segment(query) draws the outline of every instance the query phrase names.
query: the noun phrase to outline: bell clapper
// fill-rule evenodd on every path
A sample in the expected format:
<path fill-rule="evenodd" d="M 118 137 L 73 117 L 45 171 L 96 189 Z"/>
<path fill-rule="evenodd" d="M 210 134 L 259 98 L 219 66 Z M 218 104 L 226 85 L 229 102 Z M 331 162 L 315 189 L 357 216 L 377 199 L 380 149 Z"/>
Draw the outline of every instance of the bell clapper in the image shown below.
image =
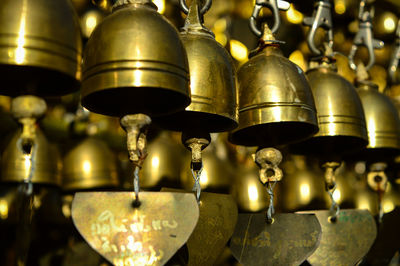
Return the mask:
<path fill-rule="evenodd" d="M 269 206 L 267 212 L 266 222 L 271 225 L 274 221 L 273 216 L 275 212 L 274 207 L 274 193 L 273 191 L 277 182 L 281 180 L 283 176 L 283 172 L 278 166 L 282 160 L 282 155 L 280 151 L 276 149 L 272 148 L 262 148 L 257 151 L 254 157 L 255 159 L 255 163 L 260 167 L 259 173 L 259 177 L 261 182 L 266 188 L 270 198 Z"/>
<path fill-rule="evenodd" d="M 326 190 L 330 196 L 331 202 L 330 212 L 334 214 L 329 217 L 329 221 L 335 223 L 340 212 L 340 207 L 334 198 L 334 193 L 337 187 L 335 173 L 336 169 L 342 164 L 339 162 L 331 161 L 333 162 L 326 162 L 321 166 L 325 171 L 324 176 L 325 182 L 325 186 Z"/>
<path fill-rule="evenodd" d="M 120 123 L 123 128 L 127 133 L 127 149 L 129 154 L 129 158 L 135 167 L 134 168 L 134 177 L 133 182 L 135 195 L 135 199 L 132 205 L 135 208 L 140 206 L 139 195 L 139 172 L 147 156 L 147 129 L 151 122 L 151 118 L 149 116 L 142 114 L 137 114 L 133 115 L 126 115 L 121 118 Z"/>
<path fill-rule="evenodd" d="M 377 162 L 372 164 L 369 168 L 369 171 L 367 175 L 367 182 L 370 188 L 374 190 L 377 193 L 378 197 L 378 206 L 379 222 L 381 222 L 384 213 L 382 205 L 382 201 L 384 193 L 385 193 L 388 182 L 388 179 L 386 174 L 385 171 L 387 167 L 387 163 L 383 162 Z"/>
<path fill-rule="evenodd" d="M 198 203 L 200 203 L 201 188 L 200 181 L 201 174 L 203 169 L 202 156 L 202 150 L 206 148 L 211 142 L 211 138 L 209 133 L 201 134 L 195 134 L 183 132 L 182 137 L 182 142 L 186 148 L 191 151 L 191 170 L 193 177 L 195 183 L 192 189 L 192 191 L 196 193 L 196 198 Z"/>

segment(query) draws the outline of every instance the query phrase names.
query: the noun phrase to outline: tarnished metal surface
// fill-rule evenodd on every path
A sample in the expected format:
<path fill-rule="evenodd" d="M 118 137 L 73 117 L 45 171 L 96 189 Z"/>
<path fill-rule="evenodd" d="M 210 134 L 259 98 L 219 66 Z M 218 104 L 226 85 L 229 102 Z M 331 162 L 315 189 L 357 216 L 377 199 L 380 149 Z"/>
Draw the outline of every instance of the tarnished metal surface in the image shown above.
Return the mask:
<path fill-rule="evenodd" d="M 360 265 L 388 265 L 395 254 L 400 248 L 400 226 L 400 207 L 396 207 L 392 212 L 388 213 L 383 216 L 382 221 L 379 225 L 377 237 L 373 245 L 364 260 L 365 264 Z"/>
<path fill-rule="evenodd" d="M 201 192 L 199 208 L 200 212 L 199 220 L 194 230 L 187 243 L 189 254 L 189 264 L 194 266 L 213 265 L 223 251 L 224 248 L 229 239 L 232 235 L 237 221 L 238 213 L 236 203 L 231 195 Z M 162 188 L 162 191 L 180 191 Z"/>
<path fill-rule="evenodd" d="M 358 210 L 348 209 L 346 210 L 341 210 L 336 222 L 333 223 L 328 220 L 331 213 L 328 211 L 323 210 L 317 211 L 312 211 L 316 216 L 322 228 L 322 236 L 320 244 L 318 248 L 308 259 L 312 266 L 324 265 L 322 266 L 330 265 L 341 266 L 356 265 L 370 249 L 376 237 L 377 231 L 374 219 L 368 211 L 364 210 Z"/>
<path fill-rule="evenodd" d="M 180 131 L 191 130 L 194 128 L 200 128 L 208 132 L 219 132 L 231 130 L 237 127 L 238 117 L 236 82 L 236 73 L 232 58 L 224 47 L 217 42 L 212 33 L 203 24 L 203 14 L 200 12 L 212 2 L 207 0 L 207 5 L 201 5 L 201 1 L 191 1 L 190 10 L 185 21 L 185 25 L 181 30 L 180 36 L 188 56 L 190 76 L 191 104 L 183 111 L 159 119 L 155 118 L 154 122 L 159 124 L 164 128 Z M 181 5 L 185 2 L 181 0 Z"/>
<path fill-rule="evenodd" d="M 114 265 L 164 265 L 188 239 L 197 223 L 199 215 L 198 205 L 193 194 L 185 193 L 141 192 L 140 196 L 141 206 L 136 208 L 131 207 L 135 197 L 133 192 L 89 192 L 85 193 L 76 193 L 72 206 L 72 217 L 75 225 L 80 233 L 88 243 L 94 249 Z"/>
<path fill-rule="evenodd" d="M 270 224 L 266 223 L 266 213 L 258 213 L 256 214 L 239 214 L 238 221 L 230 245 L 231 250 L 235 258 L 242 264 L 247 266 L 284 265 L 299 265 L 309 257 L 317 248 L 319 244 L 321 236 L 321 228 L 315 215 L 311 215 L 283 213 L 274 215 L 274 223 Z"/>

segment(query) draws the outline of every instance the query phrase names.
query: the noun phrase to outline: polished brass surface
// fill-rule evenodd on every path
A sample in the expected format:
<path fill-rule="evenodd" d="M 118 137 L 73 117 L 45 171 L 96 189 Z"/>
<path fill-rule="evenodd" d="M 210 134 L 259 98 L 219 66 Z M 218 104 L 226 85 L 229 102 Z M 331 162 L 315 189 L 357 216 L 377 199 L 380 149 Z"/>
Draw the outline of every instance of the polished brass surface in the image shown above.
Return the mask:
<path fill-rule="evenodd" d="M 199 216 L 199 209 L 194 195 L 189 193 L 156 192 L 140 192 L 140 207 L 133 208 L 134 192 L 102 192 L 76 193 L 72 206 L 72 219 L 79 232 L 88 243 L 94 249 L 114 265 L 164 265 L 188 239 L 196 226 Z"/>
<path fill-rule="evenodd" d="M 364 210 L 356 210 L 348 209 L 346 210 L 341 210 L 336 222 L 334 223 L 329 220 L 330 211 L 313 211 L 315 214 L 322 228 L 322 236 L 319 247 L 315 251 L 308 259 L 308 262 L 317 266 L 336 264 L 334 265 L 355 265 L 364 257 L 371 247 L 377 235 L 377 231 L 374 219 L 368 211 Z"/>
<path fill-rule="evenodd" d="M 299 265 L 307 259 L 318 247 L 321 237 L 321 228 L 315 215 L 291 214 L 276 214 L 274 217 L 274 222 L 271 224 L 266 223 L 264 213 L 256 214 L 239 214 L 238 222 L 231 240 L 230 247 L 233 255 L 241 264 L 254 266 L 275 265 Z"/>
<path fill-rule="evenodd" d="M 360 97 L 364 109 L 368 132 L 369 143 L 367 147 L 367 151 L 363 152 L 364 157 L 371 157 L 382 161 L 382 159 L 396 155 L 400 153 L 400 120 L 398 112 L 394 104 L 388 97 L 377 90 L 377 86 L 370 82 L 364 81 L 357 86 L 357 91 Z"/>
<path fill-rule="evenodd" d="M 148 144 L 148 155 L 142 166 L 140 185 L 143 188 L 149 188 L 165 184 L 178 186 L 182 168 L 184 167 L 183 162 L 185 154 L 185 150 L 179 142 L 174 140 L 169 132 L 162 132 L 156 139 Z"/>
<path fill-rule="evenodd" d="M 366 146 L 368 139 L 363 109 L 360 99 L 353 86 L 347 80 L 335 73 L 330 64 L 322 63 L 320 66 L 308 71 L 307 75 L 316 103 L 318 118 L 319 132 L 312 138 L 302 143 L 293 146 L 293 150 L 297 153 L 310 153 L 315 155 L 324 156 L 328 161 L 332 157 L 339 156 L 352 151 L 356 151 L 360 150 Z"/>
<path fill-rule="evenodd" d="M 265 48 L 260 47 L 256 55 L 250 58 L 250 60 L 241 67 L 238 72 L 239 92 L 239 127 L 230 135 L 230 141 L 236 144 L 250 146 L 271 146 L 283 144 L 301 140 L 309 137 L 316 133 L 318 129 L 314 102 L 311 90 L 305 77 L 302 70 L 296 65 L 283 56 L 279 48 L 268 44 Z"/>
<path fill-rule="evenodd" d="M 59 185 L 61 184 L 61 168 L 62 166 L 60 156 L 56 146 L 48 142 L 40 129 L 37 129 L 33 139 L 36 147 L 35 148 L 36 152 L 32 155 L 32 160 L 34 164 L 34 171 L 32 179 L 32 183 Z M 1 182 L 21 182 L 28 177 L 29 171 L 31 167 L 31 163 L 24 152 L 18 147 L 18 141 L 21 136 L 21 132 L 19 129 L 11 138 L 2 154 L 1 167 Z"/>
<path fill-rule="evenodd" d="M 237 207 L 235 202 L 231 195 L 202 192 L 201 194 L 199 206 L 199 220 L 187 243 L 189 254 L 189 258 L 188 265 L 194 265 L 198 266 L 209 265 L 215 265 L 216 260 L 222 252 L 233 233 L 236 225 L 238 214 Z M 164 189 L 163 187 L 162 191 L 176 192 L 178 190 Z"/>
<path fill-rule="evenodd" d="M 55 1 L 39 0 L 32 1 L 20 0 L 3 0 L 0 4 L 0 70 L 2 74 L 2 86 L 0 93 L 4 95 L 16 96 L 21 94 L 54 95 L 63 95 L 78 89 L 81 76 L 81 61 L 82 45 L 78 18 L 70 1 L 66 0 Z"/>
<path fill-rule="evenodd" d="M 236 75 L 233 61 L 225 48 L 220 45 L 215 39 L 212 33 L 201 24 L 202 16 L 199 12 L 198 1 L 193 1 L 180 35 L 187 53 L 189 64 L 190 76 L 191 103 L 185 110 L 169 116 L 155 119 L 155 123 L 161 124 L 165 128 L 178 131 L 184 131 L 190 129 L 197 128 L 209 132 L 216 132 L 232 130 L 237 126 L 238 118 L 238 114 L 236 98 Z"/>
<path fill-rule="evenodd" d="M 125 4 L 114 7 L 113 13 L 105 18 L 93 32 L 86 46 L 83 59 L 82 100 L 82 105 L 93 112 L 120 117 L 127 114 L 143 113 L 152 116 L 171 113 L 183 110 L 190 102 L 188 63 L 183 45 L 175 28 L 157 12 L 150 0 L 136 0 L 131 4 Z"/>
<path fill-rule="evenodd" d="M 63 162 L 63 171 L 62 188 L 69 191 L 74 190 L 93 189 L 103 187 L 118 187 L 118 181 L 116 159 L 112 151 L 107 146 L 105 143 L 98 139 L 92 137 L 84 140 L 68 152 L 65 156 Z"/>

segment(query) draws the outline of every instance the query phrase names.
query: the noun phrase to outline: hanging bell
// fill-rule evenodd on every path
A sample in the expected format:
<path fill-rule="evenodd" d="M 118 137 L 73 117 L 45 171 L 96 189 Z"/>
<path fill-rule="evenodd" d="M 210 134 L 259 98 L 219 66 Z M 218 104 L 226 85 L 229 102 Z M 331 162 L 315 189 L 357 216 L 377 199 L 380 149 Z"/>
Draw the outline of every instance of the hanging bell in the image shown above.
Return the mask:
<path fill-rule="evenodd" d="M 318 129 L 314 100 L 310 88 L 301 68 L 285 58 L 278 47 L 280 42 L 276 41 L 270 29 L 265 23 L 264 32 L 257 36 L 261 36 L 259 47 L 250 54 L 249 61 L 242 66 L 238 72 L 239 94 L 239 127 L 230 134 L 230 141 L 235 144 L 249 146 L 275 146 L 305 139 L 316 133 Z"/>
<path fill-rule="evenodd" d="M 280 198 L 277 199 L 277 203 L 282 210 L 286 212 L 293 212 L 302 210 L 321 209 L 329 208 L 329 199 L 324 191 L 324 185 L 319 178 L 320 176 L 312 161 L 306 159 L 306 157 L 299 155 L 292 155 L 289 160 L 283 163 L 283 170 L 285 173 L 285 178 L 283 178 L 279 187 L 279 194 Z"/>
<path fill-rule="evenodd" d="M 203 130 L 207 132 L 215 132 L 228 131 L 234 129 L 237 125 L 238 116 L 236 98 L 236 87 L 235 70 L 232 59 L 226 50 L 215 39 L 213 33 L 206 28 L 202 23 L 204 14 L 211 5 L 211 0 L 208 0 L 201 9 L 199 5 L 199 1 L 192 1 L 189 11 L 185 5 L 182 9 L 187 15 L 185 25 L 181 30 L 180 35 L 187 53 L 189 63 L 190 75 L 191 103 L 185 110 L 172 115 L 153 120 L 157 123 L 161 124 L 163 128 L 179 131 L 191 130 L 195 128 Z M 180 1 L 183 6 L 185 1 Z"/>
<path fill-rule="evenodd" d="M 55 185 L 59 186 L 61 183 L 61 172 L 62 164 L 60 156 L 56 146 L 48 142 L 40 129 L 36 129 L 35 137 L 33 139 L 36 146 L 36 150 L 35 154 L 32 154 L 32 161 L 34 165 L 32 166 L 35 170 L 32 177 L 32 183 Z M 23 150 L 19 147 L 18 142 L 21 135 L 21 131 L 17 131 L 12 137 L 2 154 L 1 167 L 1 182 L 22 182 L 26 179 L 31 167 L 31 162 L 25 154 Z"/>
<path fill-rule="evenodd" d="M 0 53 L 0 71 L 2 75 L 2 84 L 0 94 L 14 96 L 24 94 L 33 94 L 45 96 L 52 96 L 66 94 L 79 89 L 81 71 L 80 67 L 81 61 L 82 45 L 78 18 L 70 1 L 66 0 L 55 1 L 39 0 L 32 1 L 18 0 L 2 0 L 0 4 Z"/>
<path fill-rule="evenodd" d="M 118 0 L 113 7 L 113 13 L 104 19 L 93 32 L 86 46 L 83 58 L 82 105 L 91 111 L 102 114 L 122 117 L 127 114 L 143 113 L 152 116 L 171 113 L 184 109 L 190 102 L 188 64 L 186 55 L 183 45 L 175 28 L 156 11 L 156 6 L 149 0 Z"/>
<path fill-rule="evenodd" d="M 292 146 L 293 151 L 297 153 L 310 153 L 316 155 L 323 155 L 327 157 L 343 155 L 345 153 L 359 150 L 366 146 L 368 140 L 363 109 L 359 98 L 353 85 L 345 79 L 336 73 L 334 65 L 328 62 L 322 62 L 316 67 L 311 69 L 306 73 L 315 98 L 317 111 L 318 115 L 319 131 L 314 137 L 301 143 Z"/>
<path fill-rule="evenodd" d="M 89 137 L 80 143 L 67 153 L 63 161 L 63 171 L 62 188 L 68 191 L 72 191 L 105 187 L 118 187 L 118 182 L 117 169 L 115 157 L 111 150 L 107 146 L 105 143 L 93 137 Z"/>
<path fill-rule="evenodd" d="M 377 159 L 382 160 L 386 158 L 390 158 L 400 153 L 400 120 L 398 111 L 392 101 L 385 95 L 379 92 L 376 84 L 366 80 L 364 81 L 360 81 L 357 87 L 357 91 L 360 97 L 364 110 L 367 124 L 369 143 L 367 147 L 367 150 L 360 154 L 361 158 L 364 158 L 373 160 Z"/>

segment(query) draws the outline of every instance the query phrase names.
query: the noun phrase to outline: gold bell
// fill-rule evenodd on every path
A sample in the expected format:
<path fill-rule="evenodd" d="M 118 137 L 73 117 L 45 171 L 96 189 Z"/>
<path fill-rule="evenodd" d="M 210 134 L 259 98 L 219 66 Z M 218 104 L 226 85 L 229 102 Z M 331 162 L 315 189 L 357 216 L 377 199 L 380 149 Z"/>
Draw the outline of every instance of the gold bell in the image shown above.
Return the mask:
<path fill-rule="evenodd" d="M 185 150 L 180 144 L 178 140 L 174 138 L 170 132 L 163 132 L 154 140 L 148 145 L 148 155 L 142 167 L 141 174 L 141 181 L 140 186 L 144 188 L 149 188 L 157 186 L 170 186 L 175 187 L 179 185 L 179 178 L 182 167 Z"/>
<path fill-rule="evenodd" d="M 93 137 L 89 137 L 80 143 L 67 153 L 63 161 L 63 175 L 62 186 L 64 190 L 80 190 L 97 188 L 102 187 L 114 187 L 118 186 L 118 181 L 116 161 L 115 156 L 105 143 Z"/>
<path fill-rule="evenodd" d="M 320 180 L 319 169 L 314 166 L 313 161 L 307 160 L 306 157 L 299 155 L 292 155 L 289 160 L 283 163 L 283 169 L 285 173 L 285 178 L 282 179 L 281 184 L 279 188 L 280 192 L 280 198 L 277 200 L 278 204 L 283 211 L 292 212 L 310 209 L 323 209 L 329 207 L 329 200 L 326 193 L 324 193 L 324 184 Z"/>
<path fill-rule="evenodd" d="M 0 51 L 0 71 L 2 75 L 2 83 L 1 94 L 13 96 L 24 94 L 35 94 L 47 96 L 62 95 L 79 89 L 81 71 L 80 67 L 81 61 L 82 45 L 78 18 L 70 1 L 66 0 L 55 1 L 39 0 L 32 1 L 16 0 L 1 0 L 0 5 Z"/>
<path fill-rule="evenodd" d="M 22 132 L 19 130 L 15 133 L 2 154 L 1 167 L 1 182 L 22 182 L 28 177 L 31 167 L 35 169 L 32 178 L 32 183 L 48 184 L 53 185 L 61 185 L 61 171 L 62 165 L 60 155 L 55 145 L 49 143 L 40 129 L 37 128 L 33 140 L 36 146 L 36 152 L 32 156 L 33 165 L 31 166 L 31 161 L 26 156 L 23 150 L 19 148 L 18 143 Z"/>
<path fill-rule="evenodd" d="M 340 156 L 347 152 L 356 151 L 361 149 L 367 145 L 368 138 L 366 129 L 364 113 L 361 102 L 353 85 L 344 78 L 337 74 L 334 66 L 327 57 L 327 61 L 323 62 L 312 68 L 306 73 L 315 98 L 318 117 L 319 131 L 314 137 L 302 143 L 293 145 L 293 150 L 298 153 L 310 153 L 318 155 L 331 156 Z"/>
<path fill-rule="evenodd" d="M 232 130 L 237 126 L 238 116 L 236 98 L 236 89 L 235 70 L 232 59 L 226 50 L 219 43 L 215 41 L 214 34 L 206 28 L 202 23 L 204 13 L 211 3 L 211 1 L 207 1 L 200 11 L 199 1 L 192 1 L 192 5 L 187 13 L 188 14 L 180 35 L 187 53 L 189 63 L 190 75 L 191 103 L 185 110 L 172 115 L 153 120 L 165 128 L 178 131 L 192 130 L 194 127 L 209 132 L 219 132 Z"/>
<path fill-rule="evenodd" d="M 360 81 L 357 87 L 357 91 L 360 97 L 364 109 L 367 125 L 369 143 L 367 147 L 367 151 L 363 152 L 363 155 L 371 159 L 371 156 L 375 158 L 379 158 L 380 160 L 399 154 L 400 150 L 400 120 L 398 111 L 392 101 L 385 95 L 378 91 L 378 86 L 371 82 L 366 80 Z"/>
<path fill-rule="evenodd" d="M 283 56 L 273 35 L 266 25 L 263 34 L 261 38 L 259 47 L 250 56 L 250 60 L 241 67 L 238 72 L 239 92 L 239 127 L 230 135 L 230 141 L 238 145 L 255 146 L 273 146 L 301 140 L 310 137 L 318 131 L 316 114 L 313 96 L 310 88 L 301 68 L 296 65 Z"/>
<path fill-rule="evenodd" d="M 93 32 L 86 46 L 83 59 L 82 100 L 82 105 L 93 112 L 121 117 L 127 114 L 143 113 L 152 116 L 171 113 L 182 110 L 190 103 L 189 90 L 189 77 L 187 57 L 182 43 L 176 30 L 169 22 L 156 12 L 156 6 L 149 0 L 118 0 L 113 7 L 113 13 L 105 18 Z"/>

